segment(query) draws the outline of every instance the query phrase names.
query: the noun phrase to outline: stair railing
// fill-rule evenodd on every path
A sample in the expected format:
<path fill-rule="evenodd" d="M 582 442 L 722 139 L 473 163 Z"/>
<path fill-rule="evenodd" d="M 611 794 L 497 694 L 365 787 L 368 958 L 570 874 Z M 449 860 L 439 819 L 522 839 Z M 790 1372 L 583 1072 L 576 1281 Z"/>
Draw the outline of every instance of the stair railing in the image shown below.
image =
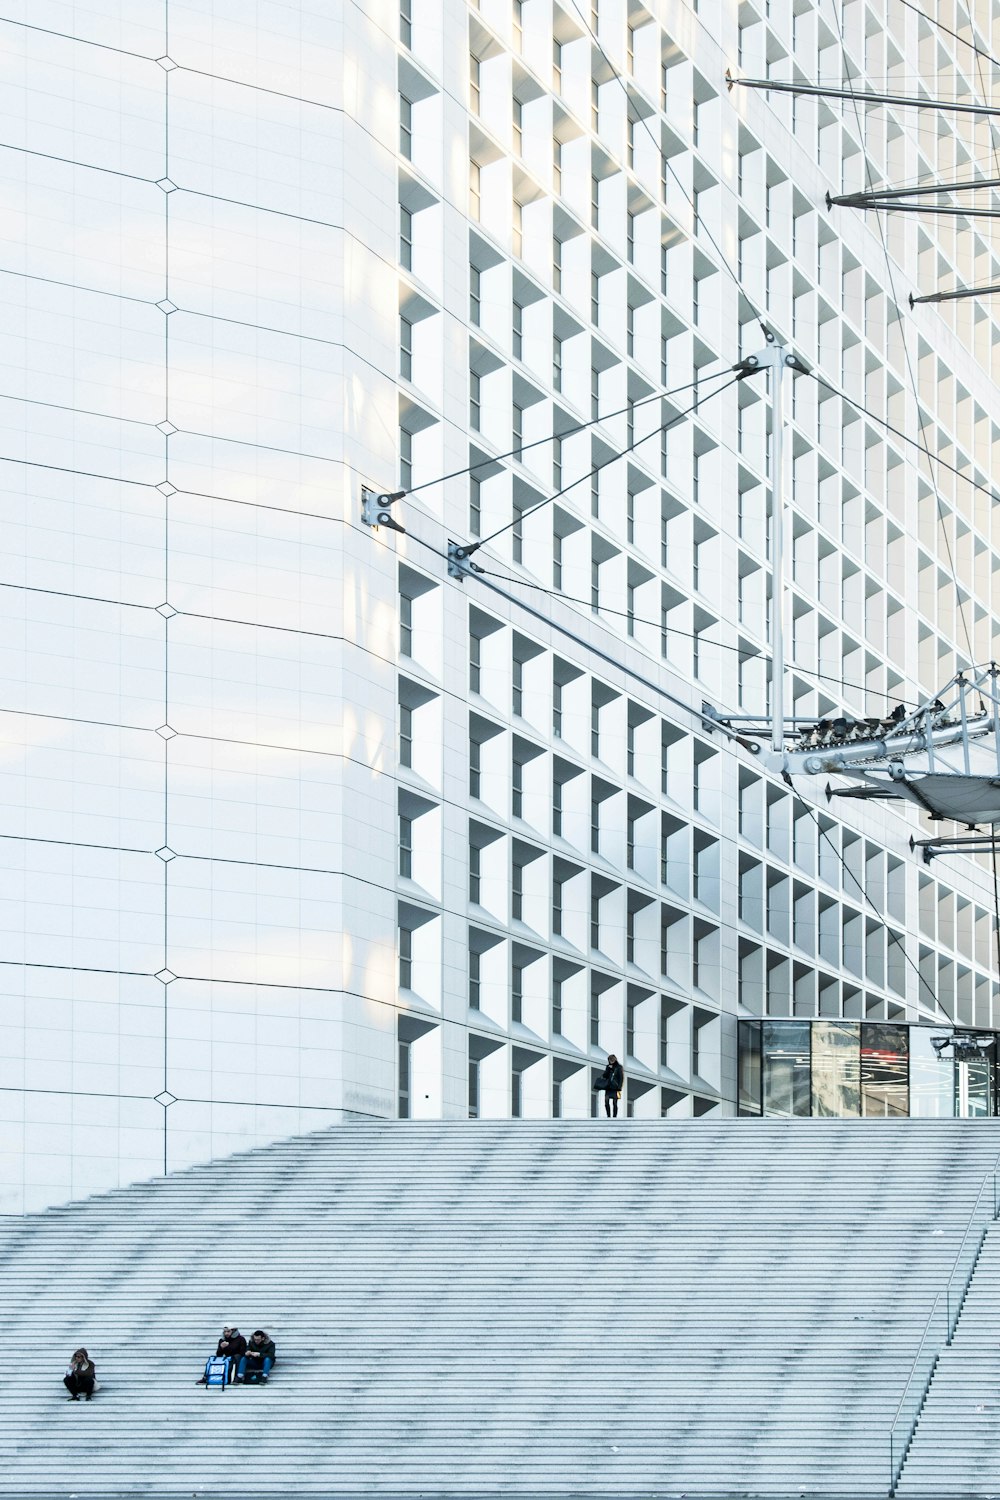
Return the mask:
<path fill-rule="evenodd" d="M 935 1297 L 889 1432 L 890 1482 L 888 1494 L 894 1495 L 908 1449 L 942 1350 L 951 1344 L 963 1303 L 989 1227 L 1000 1215 L 1000 1158 L 991 1171 L 985 1175 L 947 1281 Z"/>

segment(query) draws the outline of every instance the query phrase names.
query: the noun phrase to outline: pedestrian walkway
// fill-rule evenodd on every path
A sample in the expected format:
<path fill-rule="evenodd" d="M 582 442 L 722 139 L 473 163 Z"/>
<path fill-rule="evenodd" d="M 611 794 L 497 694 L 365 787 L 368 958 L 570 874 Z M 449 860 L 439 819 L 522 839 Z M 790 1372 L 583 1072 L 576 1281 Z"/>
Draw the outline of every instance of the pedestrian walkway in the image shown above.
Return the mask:
<path fill-rule="evenodd" d="M 978 1121 L 603 1121 L 395 1122 L 344 1125 L 33 1217 L 0 1222 L 0 1279 L 5 1351 L 0 1466 L 5 1494 L 98 1500 L 219 1495 L 237 1482 L 241 1500 L 294 1495 L 336 1497 L 688 1497 L 885 1496 L 888 1429 L 931 1303 L 949 1268 L 997 1143 Z M 210 1391 L 195 1384 L 225 1322 L 269 1330 L 280 1359 L 269 1386 Z M 68 1402 L 60 1379 L 70 1351 L 84 1343 L 97 1364 L 100 1389 L 92 1404 Z M 1000 1491 L 1000 1447 L 980 1459 Z"/>

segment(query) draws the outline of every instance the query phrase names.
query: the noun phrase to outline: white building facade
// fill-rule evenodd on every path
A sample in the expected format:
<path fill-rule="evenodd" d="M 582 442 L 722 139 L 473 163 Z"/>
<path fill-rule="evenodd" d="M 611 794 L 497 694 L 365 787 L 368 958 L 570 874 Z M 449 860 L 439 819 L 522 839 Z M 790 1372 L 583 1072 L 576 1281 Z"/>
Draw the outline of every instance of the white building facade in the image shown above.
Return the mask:
<path fill-rule="evenodd" d="M 625 1061 L 629 1114 L 735 1113 L 739 1017 L 999 1026 L 993 873 L 986 858 L 914 859 L 918 818 L 893 804 L 826 801 L 822 779 L 786 786 L 710 718 L 768 710 L 771 598 L 786 604 L 789 714 L 876 716 L 934 693 L 962 665 L 995 657 L 997 325 L 989 298 L 909 309 L 907 296 L 1000 279 L 985 221 L 826 210 L 827 192 L 996 174 L 988 119 L 726 88 L 726 75 L 865 86 L 982 101 L 994 73 L 968 45 L 1000 52 L 993 4 L 943 5 L 935 26 L 896 0 L 793 1 L 409 0 L 276 4 L 252 16 L 223 0 L 102 0 L 86 9 L 39 0 L 2 26 L 3 551 L 0 1017 L 0 1212 L 22 1212 L 351 1117 L 586 1116 L 608 1051 Z M 792 375 L 786 587 L 774 583 L 765 377 L 733 380 L 732 367 L 764 346 L 761 317 L 823 378 Z M 407 492 L 390 507 L 403 532 L 363 524 L 363 493 Z M 447 567 L 448 541 L 471 545 L 478 574 Z"/>

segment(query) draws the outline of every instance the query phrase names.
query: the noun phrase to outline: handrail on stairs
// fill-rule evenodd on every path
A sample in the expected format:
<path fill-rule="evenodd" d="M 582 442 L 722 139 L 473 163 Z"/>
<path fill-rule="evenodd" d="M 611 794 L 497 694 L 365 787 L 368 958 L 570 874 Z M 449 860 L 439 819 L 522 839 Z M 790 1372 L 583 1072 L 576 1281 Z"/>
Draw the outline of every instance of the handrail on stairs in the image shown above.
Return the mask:
<path fill-rule="evenodd" d="M 947 1281 L 937 1293 L 926 1323 L 889 1432 L 890 1481 L 888 1495 L 894 1496 L 905 1459 L 942 1349 L 951 1344 L 957 1322 L 988 1228 L 1000 1215 L 1000 1157 L 984 1177 Z"/>

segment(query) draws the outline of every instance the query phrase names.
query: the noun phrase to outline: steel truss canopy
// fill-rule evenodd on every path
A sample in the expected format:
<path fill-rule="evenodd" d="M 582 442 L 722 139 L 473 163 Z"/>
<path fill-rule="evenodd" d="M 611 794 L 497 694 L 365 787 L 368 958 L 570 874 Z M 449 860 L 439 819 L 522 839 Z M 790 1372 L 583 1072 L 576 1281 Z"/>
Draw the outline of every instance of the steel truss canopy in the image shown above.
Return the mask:
<path fill-rule="evenodd" d="M 1000 823 L 1000 775 L 966 775 L 953 771 L 942 771 L 909 777 L 901 766 L 890 765 L 888 769 L 889 785 L 876 775 L 869 775 L 862 771 L 851 771 L 846 773 L 864 778 L 866 785 L 846 793 L 831 792 L 831 796 L 843 795 L 906 798 L 937 819 L 944 817 L 954 823 L 966 823 L 967 828 L 979 828 L 980 823 Z"/>
<path fill-rule="evenodd" d="M 768 757 L 785 776 L 838 775 L 853 779 L 859 784 L 844 788 L 827 788 L 828 797 L 907 800 L 935 820 L 958 822 L 971 831 L 1000 824 L 1000 666 L 993 662 L 957 673 L 937 697 L 908 712 L 901 704 L 885 719 L 856 719 L 844 715 L 809 724 L 797 719 L 786 725 L 785 749 Z M 992 847 L 992 836 L 981 834 L 967 841 L 957 836 L 912 842 L 924 850 L 925 860 L 935 853 L 957 852 L 961 846 Z M 751 740 L 771 738 L 770 722 L 739 720 L 738 733 Z"/>
<path fill-rule="evenodd" d="M 898 711 L 886 722 L 824 720 L 800 736 L 799 745 L 785 752 L 783 769 L 791 775 L 833 773 L 855 778 L 862 784 L 831 795 L 909 800 L 935 820 L 959 822 L 971 830 L 1000 823 L 1000 667 L 992 663 L 957 674 L 939 696 L 909 713 Z"/>

